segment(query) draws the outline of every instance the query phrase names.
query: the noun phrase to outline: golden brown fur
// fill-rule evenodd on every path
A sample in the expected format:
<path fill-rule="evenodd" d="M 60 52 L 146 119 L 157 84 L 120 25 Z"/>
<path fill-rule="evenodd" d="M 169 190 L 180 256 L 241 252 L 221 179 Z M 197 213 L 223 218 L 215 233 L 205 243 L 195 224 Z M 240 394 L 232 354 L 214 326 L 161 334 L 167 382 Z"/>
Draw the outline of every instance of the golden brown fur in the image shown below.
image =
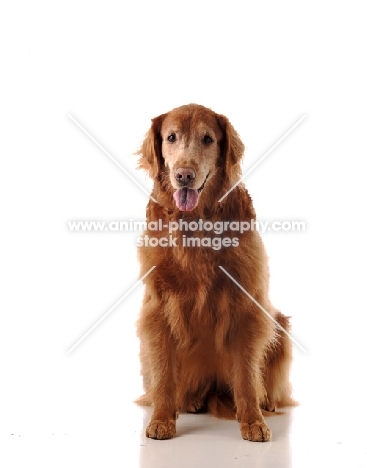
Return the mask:
<path fill-rule="evenodd" d="M 221 266 L 258 302 L 267 310 L 284 329 L 289 330 L 289 320 L 271 305 L 268 296 L 268 274 L 267 259 L 260 236 L 256 230 L 242 232 L 228 230 L 219 235 L 211 231 L 176 231 L 171 234 L 176 238 L 177 246 L 166 247 L 143 245 L 139 248 L 142 275 L 155 265 L 155 269 L 145 278 L 145 295 L 138 325 L 138 334 L 141 340 L 141 361 L 145 393 L 137 402 L 154 406 L 152 418 L 145 435 L 152 438 L 165 439 L 175 436 L 176 418 L 179 411 L 197 412 L 208 411 L 219 417 L 238 418 L 242 438 L 255 441 L 268 441 L 271 435 L 260 410 L 274 411 L 276 407 L 292 404 L 288 377 L 291 358 L 291 344 L 289 338 L 275 326 L 274 322 L 218 267 Z M 250 221 L 256 219 L 252 201 L 244 185 L 240 183 L 221 203 L 217 202 L 240 178 L 240 162 L 245 147 L 228 119 L 202 106 L 191 104 L 173 110 L 154 119 L 140 150 L 140 167 L 146 170 L 154 180 L 152 196 L 157 202 L 150 200 L 147 206 L 147 222 L 162 220 L 163 225 L 176 221 Z M 231 245 L 216 249 L 210 246 L 184 247 L 184 236 L 204 238 L 228 238 Z M 173 195 L 180 192 L 192 194 L 196 206 L 192 209 L 184 196 L 176 203 Z M 159 238 L 169 238 L 168 228 L 160 231 L 147 230 L 144 235 Z M 190 191 L 180 190 L 183 178 Z M 204 185 L 197 201 L 197 190 Z"/>

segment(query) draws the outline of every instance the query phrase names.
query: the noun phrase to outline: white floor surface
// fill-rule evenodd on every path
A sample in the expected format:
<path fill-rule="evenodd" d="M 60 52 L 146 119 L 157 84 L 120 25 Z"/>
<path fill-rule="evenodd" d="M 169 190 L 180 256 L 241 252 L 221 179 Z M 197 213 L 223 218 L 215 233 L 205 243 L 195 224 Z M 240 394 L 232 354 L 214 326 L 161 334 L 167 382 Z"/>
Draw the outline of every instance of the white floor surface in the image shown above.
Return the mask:
<path fill-rule="evenodd" d="M 240 468 L 367 468 L 366 362 L 366 133 L 367 125 L 366 8 L 361 1 L 335 2 L 323 0 L 246 2 L 140 0 L 135 2 L 70 0 L 1 1 L 0 14 L 0 382 L 0 468 Z M 155 116 L 194 101 L 228 117 L 246 145 L 243 173 L 250 171 L 245 180 L 260 221 L 305 221 L 304 232 L 265 232 L 263 236 L 270 263 L 270 297 L 275 306 L 292 318 L 292 334 L 307 352 L 294 345 L 294 362 L 291 379 L 299 406 L 267 419 L 274 437 L 268 443 L 252 443 L 241 439 L 237 423 L 203 415 L 179 415 L 176 438 L 168 441 L 148 440 L 144 433 L 151 409 L 138 407 L 132 402 L 142 393 L 135 326 L 143 294 L 141 285 L 133 289 L 140 275 L 136 254 L 137 232 L 71 232 L 69 221 L 143 221 L 151 182 L 137 167 L 136 151 Z M 69 349 L 97 323 L 96 327 L 70 354 Z M 70 116 L 92 135 L 92 141 Z"/>

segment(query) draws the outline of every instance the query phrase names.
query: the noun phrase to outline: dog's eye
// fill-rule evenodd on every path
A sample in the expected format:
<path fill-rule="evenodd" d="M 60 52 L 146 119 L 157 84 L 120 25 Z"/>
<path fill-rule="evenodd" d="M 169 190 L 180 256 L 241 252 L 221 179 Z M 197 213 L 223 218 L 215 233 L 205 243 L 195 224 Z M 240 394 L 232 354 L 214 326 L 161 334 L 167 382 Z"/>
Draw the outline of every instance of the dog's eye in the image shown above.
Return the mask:
<path fill-rule="evenodd" d="M 209 135 L 205 135 L 203 139 L 204 144 L 208 145 L 209 144 L 213 142 L 213 140 Z"/>
<path fill-rule="evenodd" d="M 167 139 L 169 139 L 167 140 L 171 143 L 174 143 L 176 140 L 176 136 L 173 132 L 173 134 L 170 134 Z"/>

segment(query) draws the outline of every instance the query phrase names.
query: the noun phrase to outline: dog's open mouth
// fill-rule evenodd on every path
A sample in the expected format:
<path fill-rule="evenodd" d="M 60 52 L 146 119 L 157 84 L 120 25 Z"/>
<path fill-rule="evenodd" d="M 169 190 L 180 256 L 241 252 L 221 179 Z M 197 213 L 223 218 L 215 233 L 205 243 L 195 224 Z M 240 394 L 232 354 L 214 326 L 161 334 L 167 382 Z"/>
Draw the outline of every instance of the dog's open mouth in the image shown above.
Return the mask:
<path fill-rule="evenodd" d="M 203 190 L 209 175 L 208 173 L 202 185 L 199 189 L 192 189 L 185 187 L 178 189 L 173 195 L 177 208 L 182 211 L 190 211 L 194 209 L 198 204 L 199 196 L 202 191 Z"/>

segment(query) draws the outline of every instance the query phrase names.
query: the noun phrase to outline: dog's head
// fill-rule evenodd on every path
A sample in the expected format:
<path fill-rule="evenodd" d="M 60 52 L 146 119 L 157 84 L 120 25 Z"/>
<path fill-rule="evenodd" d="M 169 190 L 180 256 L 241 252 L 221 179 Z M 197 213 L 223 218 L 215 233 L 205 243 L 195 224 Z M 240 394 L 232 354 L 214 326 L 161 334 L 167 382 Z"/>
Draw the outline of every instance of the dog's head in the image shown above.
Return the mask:
<path fill-rule="evenodd" d="M 215 179 L 220 184 L 225 184 L 228 188 L 237 182 L 240 174 L 240 168 L 239 164 L 245 147 L 229 121 L 225 116 L 217 114 L 208 108 L 194 104 L 190 104 L 175 109 L 152 120 L 152 124 L 139 152 L 140 156 L 139 167 L 147 170 L 150 176 L 171 192 L 177 208 L 182 211 L 191 211 L 197 206 L 201 195 Z"/>

